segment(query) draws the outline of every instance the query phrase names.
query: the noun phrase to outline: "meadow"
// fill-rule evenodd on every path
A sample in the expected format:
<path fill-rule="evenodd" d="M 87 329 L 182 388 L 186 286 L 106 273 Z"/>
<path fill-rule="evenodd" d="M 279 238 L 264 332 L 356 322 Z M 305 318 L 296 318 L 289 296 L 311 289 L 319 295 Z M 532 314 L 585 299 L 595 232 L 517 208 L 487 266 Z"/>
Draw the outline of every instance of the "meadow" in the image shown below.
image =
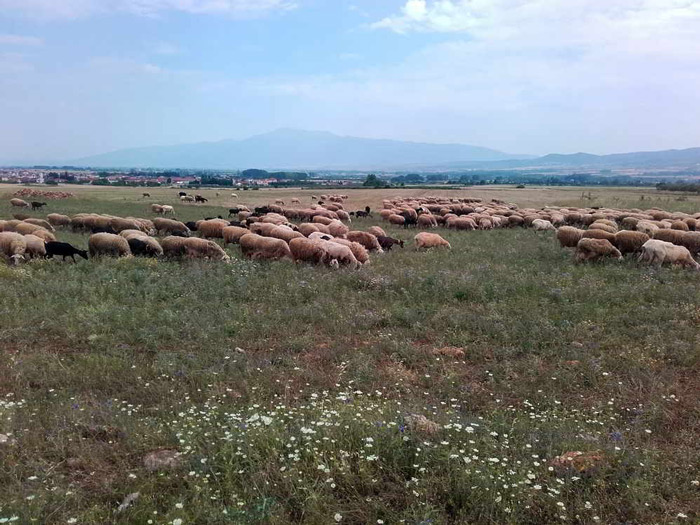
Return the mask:
<path fill-rule="evenodd" d="M 16 268 L 0 266 L 0 523 L 148 523 L 173 525 L 234 523 L 389 524 L 697 523 L 700 518 L 700 275 L 680 268 L 650 268 L 634 258 L 579 266 L 551 235 L 520 228 L 472 232 L 440 230 L 453 250 L 418 252 L 411 246 L 372 257 L 371 265 L 354 272 L 280 262 L 242 260 L 238 247 L 228 246 L 231 264 L 201 261 L 179 262 L 132 259 L 77 262 L 35 261 Z M 660 194 L 651 189 L 478 187 L 461 190 L 347 190 L 346 209 L 379 208 L 383 197 L 437 195 L 502 199 L 524 207 L 552 205 L 635 207 L 700 212 L 700 197 Z M 93 212 L 153 218 L 149 203 L 172 204 L 183 222 L 221 214 L 237 203 L 256 205 L 299 197 L 306 205 L 317 191 L 285 189 L 239 192 L 237 201 L 227 189 L 197 191 L 211 200 L 205 205 L 181 205 L 173 188 L 66 187 L 77 194 L 31 214 Z M 379 223 L 391 235 L 408 241 L 416 232 L 388 226 L 376 217 L 352 221 L 357 230 Z M 0 219 L 12 216 L 8 200 L 18 186 L 0 185 Z M 85 248 L 88 235 L 59 231 L 58 238 Z"/>

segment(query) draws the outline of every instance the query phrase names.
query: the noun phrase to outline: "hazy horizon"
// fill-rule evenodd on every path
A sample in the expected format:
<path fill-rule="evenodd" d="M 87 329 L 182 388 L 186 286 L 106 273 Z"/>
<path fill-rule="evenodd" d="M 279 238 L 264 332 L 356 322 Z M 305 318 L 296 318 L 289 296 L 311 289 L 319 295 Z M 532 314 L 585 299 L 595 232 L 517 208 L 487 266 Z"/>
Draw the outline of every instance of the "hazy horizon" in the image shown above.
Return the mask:
<path fill-rule="evenodd" d="M 240 139 L 282 128 L 328 131 L 338 135 L 444 144 L 468 144 L 515 154 L 588 153 L 601 154 L 700 147 L 700 0 L 621 0 L 598 5 L 586 0 L 65 0 L 0 0 L 0 106 L 4 117 L 0 132 L 0 162 L 34 162 L 74 159 L 121 149 Z"/>

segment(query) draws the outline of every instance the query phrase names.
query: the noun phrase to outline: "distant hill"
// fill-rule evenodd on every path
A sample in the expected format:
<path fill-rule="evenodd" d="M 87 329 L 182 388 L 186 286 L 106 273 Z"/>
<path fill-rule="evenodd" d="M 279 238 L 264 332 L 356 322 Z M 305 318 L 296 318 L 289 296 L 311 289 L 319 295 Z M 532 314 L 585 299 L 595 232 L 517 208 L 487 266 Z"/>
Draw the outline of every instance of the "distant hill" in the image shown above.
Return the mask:
<path fill-rule="evenodd" d="M 316 168 L 357 169 L 385 168 L 412 165 L 432 165 L 445 162 L 474 161 L 482 162 L 532 158 L 526 155 L 513 155 L 482 147 L 458 144 L 433 144 L 339 136 L 331 133 L 288 129 L 282 129 L 246 139 L 167 146 L 126 149 L 69 161 L 73 165 L 97 167 L 242 169 L 250 167 L 280 169 L 312 169 Z"/>

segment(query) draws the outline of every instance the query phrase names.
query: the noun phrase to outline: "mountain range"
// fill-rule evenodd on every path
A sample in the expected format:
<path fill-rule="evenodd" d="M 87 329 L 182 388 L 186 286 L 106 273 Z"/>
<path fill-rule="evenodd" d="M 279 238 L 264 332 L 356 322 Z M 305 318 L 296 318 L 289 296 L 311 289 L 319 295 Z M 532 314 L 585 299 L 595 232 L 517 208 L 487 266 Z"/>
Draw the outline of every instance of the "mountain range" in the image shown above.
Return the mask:
<path fill-rule="evenodd" d="M 541 157 L 511 154 L 483 147 L 459 144 L 435 144 L 340 136 L 327 132 L 281 129 L 241 140 L 235 140 L 125 149 L 69 161 L 70 165 L 100 168 L 159 168 L 241 169 L 252 168 L 275 169 L 429 169 L 548 167 L 650 167 L 670 166 L 687 167 L 700 165 L 700 148 L 605 155 L 600 156 L 584 153 L 566 155 L 552 154 Z"/>

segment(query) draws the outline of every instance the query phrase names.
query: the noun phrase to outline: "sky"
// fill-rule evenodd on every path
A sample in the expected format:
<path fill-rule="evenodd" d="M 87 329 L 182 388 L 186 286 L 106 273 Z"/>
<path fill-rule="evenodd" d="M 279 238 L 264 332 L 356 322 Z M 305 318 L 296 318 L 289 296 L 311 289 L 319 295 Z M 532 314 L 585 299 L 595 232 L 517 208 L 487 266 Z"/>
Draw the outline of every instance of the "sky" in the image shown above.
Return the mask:
<path fill-rule="evenodd" d="M 122 148 L 242 138 L 284 127 L 328 131 L 343 135 L 483 146 L 519 154 L 590 152 L 599 154 L 700 146 L 700 0 L 0 0 L 0 162 L 37 162 L 67 160 Z"/>

